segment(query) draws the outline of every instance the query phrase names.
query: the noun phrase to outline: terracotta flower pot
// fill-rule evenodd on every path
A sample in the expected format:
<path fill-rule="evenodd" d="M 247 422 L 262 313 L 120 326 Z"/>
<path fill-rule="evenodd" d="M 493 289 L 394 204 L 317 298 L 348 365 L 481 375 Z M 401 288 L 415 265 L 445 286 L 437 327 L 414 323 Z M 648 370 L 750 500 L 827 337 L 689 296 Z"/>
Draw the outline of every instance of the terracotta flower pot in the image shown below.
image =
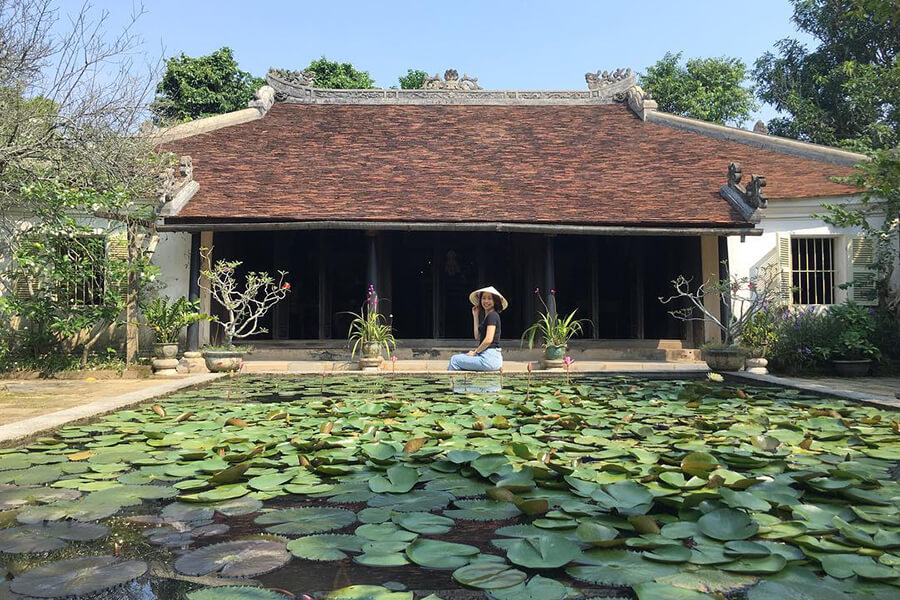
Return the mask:
<path fill-rule="evenodd" d="M 239 370 L 243 362 L 243 352 L 230 350 L 204 350 L 202 353 L 207 369 L 211 372 L 231 372 Z"/>

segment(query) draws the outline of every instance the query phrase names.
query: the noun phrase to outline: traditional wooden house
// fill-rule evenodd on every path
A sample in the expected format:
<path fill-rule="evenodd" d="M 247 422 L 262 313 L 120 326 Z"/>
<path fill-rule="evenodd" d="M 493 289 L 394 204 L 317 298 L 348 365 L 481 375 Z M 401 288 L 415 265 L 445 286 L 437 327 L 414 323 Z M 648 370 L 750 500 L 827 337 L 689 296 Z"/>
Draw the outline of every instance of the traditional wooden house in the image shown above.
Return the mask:
<path fill-rule="evenodd" d="M 378 89 L 354 90 L 317 89 L 303 73 L 272 71 L 248 109 L 179 125 L 158 133 L 161 148 L 192 158 L 194 186 L 164 207 L 156 258 L 170 293 L 199 297 L 200 247 L 213 247 L 215 258 L 241 259 L 252 270 L 287 270 L 295 293 L 271 313 L 268 339 L 253 341 L 257 347 L 338 348 L 347 335 L 348 311 L 358 311 L 372 282 L 402 344 L 425 348 L 456 347 L 471 331 L 467 291 L 493 284 L 511 299 L 504 318 L 504 338 L 516 338 L 541 308 L 534 292 L 556 290 L 560 311 L 575 308 L 591 322 L 585 344 L 600 347 L 608 340 L 633 340 L 633 348 L 697 348 L 714 330 L 674 320 L 657 298 L 670 292 L 672 279 L 682 273 L 698 281 L 721 276 L 724 259 L 744 274 L 781 256 L 781 268 L 796 272 L 797 303 L 834 303 L 845 297 L 838 285 L 863 271 L 854 232 L 835 231 L 810 217 L 824 200 L 851 201 L 856 190 L 831 178 L 848 174 L 864 155 L 666 114 L 638 87 L 633 72 L 587 74 L 587 89 L 566 91 L 484 90 L 471 78 L 449 71 L 418 90 Z M 194 331 L 192 346 L 208 342 L 209 330 Z M 791 228 L 792 219 L 803 212 L 804 228 Z M 769 212 L 776 212 L 775 232 L 768 233 Z"/>

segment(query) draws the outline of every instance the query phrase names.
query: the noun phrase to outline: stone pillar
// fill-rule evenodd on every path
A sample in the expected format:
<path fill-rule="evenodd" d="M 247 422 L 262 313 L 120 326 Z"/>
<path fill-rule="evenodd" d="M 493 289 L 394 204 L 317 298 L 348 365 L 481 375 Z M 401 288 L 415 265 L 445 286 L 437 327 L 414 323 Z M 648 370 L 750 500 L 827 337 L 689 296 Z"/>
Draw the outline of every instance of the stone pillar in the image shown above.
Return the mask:
<path fill-rule="evenodd" d="M 210 292 L 208 291 L 209 281 L 201 275 L 197 278 L 201 282 L 200 289 L 200 311 L 206 314 L 211 314 L 212 301 Z M 201 346 L 210 344 L 210 321 L 204 321 L 199 324 L 199 345 Z M 204 231 L 200 233 L 200 248 L 213 248 L 213 231 Z M 201 259 L 200 270 L 210 270 L 213 257 L 210 255 L 209 260 L 205 260 Z"/>
<path fill-rule="evenodd" d="M 555 246 L 554 242 L 555 236 L 551 234 L 545 235 L 545 301 L 550 312 L 551 317 L 555 317 L 557 313 L 555 294 L 550 292 L 555 290 Z"/>
<path fill-rule="evenodd" d="M 704 234 L 701 238 L 701 283 L 719 281 L 719 254 L 718 237 Z M 703 342 L 708 343 L 721 341 L 718 327 L 707 319 L 703 324 L 704 326 Z M 717 318 L 721 318 L 721 306 L 719 300 L 714 296 L 707 296 L 704 300 L 704 308 Z"/>
<path fill-rule="evenodd" d="M 196 301 L 200 299 L 199 277 L 200 277 L 200 249 L 201 245 L 200 241 L 201 233 L 192 233 L 191 237 L 188 290 L 188 299 L 192 302 Z M 196 352 L 200 346 L 200 323 L 193 323 L 188 326 L 187 331 L 186 350 L 190 352 Z"/>

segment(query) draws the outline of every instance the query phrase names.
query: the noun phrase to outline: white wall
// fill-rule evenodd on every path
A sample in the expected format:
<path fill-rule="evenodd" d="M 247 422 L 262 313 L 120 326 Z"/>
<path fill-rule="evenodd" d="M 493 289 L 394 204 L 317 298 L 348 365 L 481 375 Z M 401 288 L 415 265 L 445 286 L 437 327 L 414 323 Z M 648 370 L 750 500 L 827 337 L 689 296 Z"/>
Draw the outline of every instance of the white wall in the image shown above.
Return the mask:
<path fill-rule="evenodd" d="M 850 260 L 848 249 L 850 240 L 860 234 L 857 228 L 836 228 L 827 224 L 820 218 L 812 217 L 814 213 L 826 213 L 822 203 L 845 204 L 853 201 L 845 199 L 824 198 L 820 199 L 786 200 L 770 200 L 768 208 L 762 210 L 762 218 L 757 227 L 765 232 L 760 236 L 747 236 L 742 243 L 740 237 L 728 237 L 729 262 L 731 273 L 737 277 L 754 276 L 758 268 L 766 264 L 775 262 L 776 243 L 777 233 L 787 233 L 793 236 L 824 237 L 831 237 L 835 239 L 834 245 L 836 273 L 835 286 L 848 282 L 851 277 Z M 836 303 L 842 303 L 847 297 L 847 291 L 837 288 L 835 292 Z M 900 269 L 895 267 L 892 280 L 895 287 L 900 287 Z M 871 223 L 875 226 L 881 225 L 879 219 L 872 219 Z"/>
<path fill-rule="evenodd" d="M 155 252 L 152 258 L 152 263 L 160 268 L 160 286 L 159 293 L 174 298 L 183 297 L 187 298 L 189 293 L 189 280 L 191 235 L 187 233 L 159 233 L 160 238 Z"/>

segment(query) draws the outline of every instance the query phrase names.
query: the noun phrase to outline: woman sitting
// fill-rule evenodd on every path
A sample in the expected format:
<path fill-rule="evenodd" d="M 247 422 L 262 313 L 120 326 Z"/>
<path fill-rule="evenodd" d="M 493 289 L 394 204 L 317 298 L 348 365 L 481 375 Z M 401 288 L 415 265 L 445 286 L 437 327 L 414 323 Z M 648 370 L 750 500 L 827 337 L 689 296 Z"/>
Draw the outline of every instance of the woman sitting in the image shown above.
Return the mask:
<path fill-rule="evenodd" d="M 498 371 L 502 366 L 502 357 L 500 345 L 501 329 L 500 313 L 508 307 L 508 302 L 492 285 L 472 292 L 469 297 L 472 307 L 474 339 L 480 342 L 477 348 L 464 354 L 458 354 L 451 357 L 448 368 L 449 371 Z"/>

